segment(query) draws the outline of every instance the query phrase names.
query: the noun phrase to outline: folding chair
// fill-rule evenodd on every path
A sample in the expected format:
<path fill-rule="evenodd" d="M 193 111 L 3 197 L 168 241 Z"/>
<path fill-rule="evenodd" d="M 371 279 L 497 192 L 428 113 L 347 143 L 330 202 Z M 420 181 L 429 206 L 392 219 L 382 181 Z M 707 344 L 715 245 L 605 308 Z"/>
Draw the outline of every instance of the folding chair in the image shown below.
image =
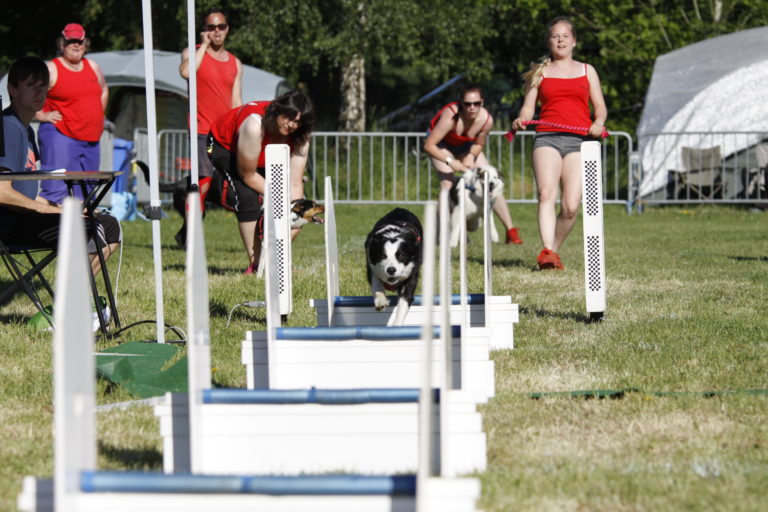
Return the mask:
<path fill-rule="evenodd" d="M 12 245 L 7 245 L 0 239 L 0 255 L 14 282 L 0 294 L 0 306 L 12 299 L 15 294 L 20 291 L 24 292 L 50 324 L 53 325 L 53 320 L 51 314 L 46 309 L 35 282 L 35 277 L 48 294 L 49 302 L 53 302 L 53 290 L 43 273 L 44 269 L 56 259 L 57 251 L 53 248 L 36 248 Z M 43 253 L 42 257 L 35 259 L 34 253 Z"/>
<path fill-rule="evenodd" d="M 722 196 L 723 190 L 721 149 L 719 145 L 711 148 L 702 148 L 682 147 L 682 155 L 683 171 L 679 173 L 679 184 L 677 192 L 677 198 L 694 199 L 713 199 Z"/>

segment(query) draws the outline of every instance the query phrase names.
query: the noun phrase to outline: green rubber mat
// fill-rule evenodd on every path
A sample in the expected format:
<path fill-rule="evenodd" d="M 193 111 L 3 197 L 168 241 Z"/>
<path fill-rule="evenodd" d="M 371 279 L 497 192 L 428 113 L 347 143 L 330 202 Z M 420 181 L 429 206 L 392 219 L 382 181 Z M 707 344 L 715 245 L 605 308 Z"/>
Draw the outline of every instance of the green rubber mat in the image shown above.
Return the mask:
<path fill-rule="evenodd" d="M 187 392 L 187 355 L 179 356 L 179 348 L 172 345 L 131 341 L 104 350 L 98 353 L 96 359 L 97 374 L 115 384 L 123 387 L 132 395 L 138 398 L 146 398 L 162 395 L 166 392 Z"/>

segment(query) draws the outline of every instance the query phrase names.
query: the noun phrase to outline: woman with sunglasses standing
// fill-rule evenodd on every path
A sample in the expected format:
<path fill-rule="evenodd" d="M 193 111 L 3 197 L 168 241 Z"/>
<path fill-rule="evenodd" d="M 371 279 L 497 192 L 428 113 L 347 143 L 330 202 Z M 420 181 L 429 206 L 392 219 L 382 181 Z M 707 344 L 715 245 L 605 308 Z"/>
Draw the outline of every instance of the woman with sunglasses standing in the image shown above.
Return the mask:
<path fill-rule="evenodd" d="M 103 74 L 97 63 L 83 57 L 91 46 L 83 27 L 76 23 L 68 23 L 57 40 L 58 56 L 47 63 L 50 75 L 48 93 L 43 109 L 35 114 L 35 119 L 41 122 L 38 132 L 42 170 L 65 169 L 69 171 L 100 171 L 100 153 L 99 142 L 104 126 L 104 114 L 108 99 L 108 88 Z M 49 181 L 42 181 L 38 200 L 59 205 L 68 194 L 64 181 Z M 82 192 L 78 189 L 74 192 L 79 198 Z"/>
<path fill-rule="evenodd" d="M 538 194 L 538 222 L 543 248 L 537 258 L 537 264 L 540 270 L 564 270 L 558 251 L 575 224 L 582 194 L 580 145 L 584 141 L 599 138 L 603 132 L 607 111 L 598 75 L 593 66 L 572 59 L 577 40 L 575 27 L 567 17 L 556 17 L 547 26 L 547 45 L 550 55 L 534 65 L 523 77 L 526 81 L 524 102 L 518 117 L 512 124 L 512 130 L 524 130 L 526 122 L 532 120 L 537 100 L 541 104 L 540 121 L 534 141 L 532 159 Z M 560 212 L 555 216 L 555 208 L 560 186 Z M 594 112 L 594 120 L 590 115 L 590 102 Z M 568 127 L 584 127 L 577 129 Z"/>
<path fill-rule="evenodd" d="M 200 44 L 196 47 L 195 56 L 197 91 L 197 139 L 199 190 L 203 211 L 213 172 L 213 168 L 207 155 L 206 144 L 207 137 L 213 123 L 218 117 L 243 104 L 242 95 L 242 79 L 243 71 L 241 61 L 226 49 L 224 45 L 229 32 L 229 27 L 226 15 L 218 7 L 207 12 L 203 17 L 203 27 Z M 189 80 L 189 49 L 185 48 L 182 52 L 179 73 L 185 80 Z M 184 250 L 186 244 L 186 225 L 183 223 L 175 238 L 178 246 Z"/>
<path fill-rule="evenodd" d="M 442 108 L 432 120 L 424 148 L 429 155 L 440 180 L 441 189 L 450 189 L 454 182 L 454 173 L 466 171 L 477 166 L 488 165 L 483 149 L 493 124 L 493 118 L 483 106 L 482 90 L 474 85 L 463 90 L 460 95 L 460 101 L 450 103 Z M 506 243 L 523 244 L 514 226 L 504 198 L 499 196 L 493 205 L 493 209 L 506 230 Z"/>

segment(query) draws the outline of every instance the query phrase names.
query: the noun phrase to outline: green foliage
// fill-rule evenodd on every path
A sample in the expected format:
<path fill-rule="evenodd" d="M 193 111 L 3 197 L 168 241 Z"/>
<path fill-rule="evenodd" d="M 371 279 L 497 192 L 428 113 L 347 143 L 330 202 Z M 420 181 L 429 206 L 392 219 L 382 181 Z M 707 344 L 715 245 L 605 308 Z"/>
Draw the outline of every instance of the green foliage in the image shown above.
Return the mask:
<path fill-rule="evenodd" d="M 496 88 L 509 106 L 522 96 L 520 74 L 545 53 L 544 34 L 547 21 L 557 15 L 571 15 L 579 31 L 577 58 L 593 64 L 600 75 L 609 111 L 609 128 L 634 131 L 657 56 L 697 41 L 740 30 L 768 25 L 768 3 L 762 0 L 653 0 L 638 2 L 631 0 L 564 0 L 555 7 L 539 0 L 481 0 L 470 3 L 447 0 L 290 0 L 266 3 L 253 0 L 241 0 L 224 4 L 231 26 L 229 47 L 245 62 L 287 77 L 291 83 L 305 88 L 318 104 L 322 117 L 336 119 L 341 101 L 338 91 L 341 70 L 355 53 L 364 57 L 369 91 L 368 111 L 382 114 L 410 102 L 460 72 L 473 81 L 506 80 L 508 88 Z M 4 51 L 0 58 L 0 69 L 6 69 L 15 58 L 29 53 L 48 59 L 55 55 L 54 42 L 65 22 L 83 22 L 93 43 L 93 51 L 135 49 L 143 44 L 141 1 L 73 0 L 67 3 L 34 1 L 19 9 L 7 9 L 0 23 Z M 179 51 L 186 43 L 186 3 L 167 0 L 152 0 L 154 42 L 157 49 Z M 202 14 L 219 1 L 201 0 L 196 3 L 198 25 Z"/>

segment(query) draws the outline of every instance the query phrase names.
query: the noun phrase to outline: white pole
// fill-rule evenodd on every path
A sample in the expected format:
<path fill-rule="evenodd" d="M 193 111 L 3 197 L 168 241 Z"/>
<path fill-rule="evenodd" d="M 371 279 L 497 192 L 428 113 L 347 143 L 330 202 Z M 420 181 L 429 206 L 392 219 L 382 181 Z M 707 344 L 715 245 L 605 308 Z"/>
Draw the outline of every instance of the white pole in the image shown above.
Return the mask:
<path fill-rule="evenodd" d="M 462 336 L 464 335 L 465 329 L 469 327 L 468 285 L 466 272 L 467 258 L 467 237 L 466 222 L 460 222 L 459 258 L 460 286 L 460 296 L 462 312 Z M 459 216 L 462 219 L 466 219 L 466 195 L 464 192 L 466 186 L 464 178 L 461 178 L 458 183 L 458 188 L 460 192 L 458 195 L 459 201 L 458 200 Z"/>
<path fill-rule="evenodd" d="M 424 215 L 425 223 L 423 249 L 422 301 L 426 320 L 422 327 L 423 359 L 422 384 L 420 392 L 419 421 L 419 462 L 417 476 L 417 501 L 416 508 L 417 512 L 426 511 L 426 483 L 433 473 L 432 464 L 433 460 L 432 439 L 433 428 L 432 385 L 432 354 L 433 324 L 432 320 L 434 301 L 435 224 L 436 208 L 434 202 L 428 202 L 425 207 Z"/>
<path fill-rule="evenodd" d="M 189 80 L 189 108 L 190 116 L 189 120 L 190 148 L 190 177 L 192 185 L 197 185 L 199 178 L 198 174 L 197 121 L 197 96 L 195 47 L 196 41 L 195 18 L 195 0 L 187 0 L 187 29 L 189 62 L 188 66 Z"/>
<path fill-rule="evenodd" d="M 586 308 L 592 320 L 602 320 L 606 307 L 605 265 L 604 246 L 602 169 L 601 154 L 601 144 L 596 141 L 588 141 L 581 144 L 583 210 L 583 219 L 585 271 L 585 288 Z"/>
<path fill-rule="evenodd" d="M 147 212 L 152 224 L 156 306 L 156 330 L 158 343 L 165 343 L 162 276 L 161 237 L 160 226 L 161 204 L 159 196 L 157 134 L 155 95 L 155 84 L 153 60 L 153 40 L 151 6 L 151 0 L 142 0 L 144 52 L 145 78 L 148 138 L 148 150 L 150 174 L 150 204 Z"/>
<path fill-rule="evenodd" d="M 483 236 L 484 258 L 484 288 L 486 309 L 489 302 L 489 297 L 493 295 L 492 284 L 492 251 L 490 233 L 490 223 L 494 222 L 491 212 L 491 206 L 489 184 L 489 179 L 483 179 L 483 194 L 484 198 L 483 205 L 484 210 L 483 219 Z"/>

